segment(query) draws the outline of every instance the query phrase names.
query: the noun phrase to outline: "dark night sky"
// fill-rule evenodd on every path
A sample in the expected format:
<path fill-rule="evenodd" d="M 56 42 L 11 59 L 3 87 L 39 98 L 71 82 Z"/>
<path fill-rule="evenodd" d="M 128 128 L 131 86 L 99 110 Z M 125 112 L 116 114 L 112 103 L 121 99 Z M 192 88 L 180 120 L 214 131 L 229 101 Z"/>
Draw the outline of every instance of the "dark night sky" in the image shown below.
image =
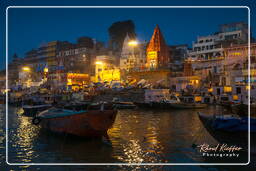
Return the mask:
<path fill-rule="evenodd" d="M 90 9 L 86 8 L 82 9 L 31 9 L 26 8 L 22 9 L 9 9 L 9 51 L 9 61 L 12 55 L 16 52 L 19 57 L 23 57 L 25 52 L 33 48 L 37 48 L 40 44 L 55 40 L 65 40 L 75 42 L 78 37 L 83 36 L 89 36 L 95 38 L 100 41 L 108 41 L 108 34 L 107 29 L 113 22 L 131 19 L 135 22 L 137 36 L 140 41 L 149 40 L 153 32 L 155 25 L 158 24 L 168 44 L 172 45 L 177 44 L 188 44 L 191 46 L 192 41 L 196 40 L 196 37 L 211 34 L 217 31 L 219 24 L 242 21 L 247 22 L 248 13 L 246 8 L 242 9 Z M 29 4 L 32 5 L 131 5 L 131 4 L 72 4 L 73 3 L 59 4 Z M 0 52 L 6 52 L 2 41 L 0 44 Z M 252 17 L 252 32 L 255 33 L 255 23 Z M 190 3 L 186 4 L 163 4 L 166 5 L 193 5 Z M 245 4 L 232 4 L 218 4 L 221 5 L 247 5 Z M 4 68 L 4 60 L 1 60 L 1 68 Z M 132 4 L 132 5 L 156 5 L 154 4 L 138 4 Z M 195 5 L 217 5 L 215 4 L 192 4 Z M 5 54 L 1 53 L 2 57 L 4 58 Z M 2 33 L 4 33 L 3 27 L 1 29 Z M 14 4 L 6 4 L 9 5 L 16 5 Z M 17 4 L 20 5 L 27 5 L 25 4 Z M 157 5 L 163 5 L 158 3 Z"/>

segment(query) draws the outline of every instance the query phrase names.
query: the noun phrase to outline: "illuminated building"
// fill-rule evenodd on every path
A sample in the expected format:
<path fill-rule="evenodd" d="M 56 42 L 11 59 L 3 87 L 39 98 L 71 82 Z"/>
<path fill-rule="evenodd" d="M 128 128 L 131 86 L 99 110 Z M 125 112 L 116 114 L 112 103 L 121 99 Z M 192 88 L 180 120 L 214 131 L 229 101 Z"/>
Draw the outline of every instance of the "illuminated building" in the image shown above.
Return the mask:
<path fill-rule="evenodd" d="M 231 83 L 224 77 L 223 77 L 225 70 L 223 62 L 225 58 L 225 49 L 231 46 L 236 44 L 247 43 L 248 35 L 248 25 L 242 22 L 238 23 L 233 23 L 221 25 L 219 31 L 211 35 L 197 37 L 197 40 L 193 44 L 192 50 L 188 53 L 189 59 L 192 63 L 193 70 L 195 75 L 201 76 L 202 80 L 205 80 L 203 85 L 208 86 L 212 85 L 215 86 L 223 86 L 227 84 L 230 85 Z"/>
<path fill-rule="evenodd" d="M 190 86 L 194 88 L 193 89 L 199 88 L 201 85 L 201 77 L 199 76 L 183 76 L 179 77 L 170 77 L 170 86 L 173 91 L 175 91 L 179 92 L 184 89 L 188 87 L 186 86 Z"/>
<path fill-rule="evenodd" d="M 81 88 L 85 85 L 88 84 L 88 83 L 90 79 L 89 74 L 73 73 L 67 73 L 66 76 L 66 80 L 65 82 L 67 86 L 68 87 L 74 90 L 77 89 Z"/>
<path fill-rule="evenodd" d="M 157 69 L 168 68 L 169 62 L 169 52 L 168 47 L 165 42 L 164 38 L 160 30 L 158 25 L 157 25 L 154 30 L 154 32 L 149 43 L 147 47 L 146 53 L 147 57 L 147 68 L 152 69 Z"/>
<path fill-rule="evenodd" d="M 95 62 L 95 77 L 93 81 L 98 82 L 103 82 L 108 81 L 106 82 L 116 81 L 120 81 L 120 69 L 118 68 L 113 64 L 114 58 L 104 55 L 100 55 L 102 56 L 97 56 Z"/>
<path fill-rule="evenodd" d="M 225 59 L 223 60 L 223 64 L 225 73 L 222 78 L 226 81 L 227 85 L 246 85 L 248 82 L 248 47 L 247 43 L 242 45 L 235 45 L 228 48 L 225 48 L 224 51 Z M 251 82 L 254 86 L 256 83 L 256 43 L 251 43 L 250 49 L 251 53 L 250 55 L 251 67 L 250 69 L 251 73 L 250 72 L 251 78 Z"/>
<path fill-rule="evenodd" d="M 128 34 L 127 34 L 124 40 L 121 54 L 120 63 L 120 69 L 123 70 L 129 71 L 132 70 L 141 70 L 145 68 L 146 62 L 145 44 L 140 44 L 139 42 L 132 39 L 131 40 Z"/>
<path fill-rule="evenodd" d="M 214 60 L 220 57 L 223 57 L 223 51 L 225 47 L 229 47 L 232 44 L 247 43 L 248 35 L 248 25 L 242 22 L 238 22 L 240 23 L 233 23 L 220 25 L 220 27 L 219 31 L 211 35 L 198 37 L 196 41 L 194 43 L 193 41 L 193 46 L 192 50 L 189 54 L 189 56 L 195 60 Z"/>

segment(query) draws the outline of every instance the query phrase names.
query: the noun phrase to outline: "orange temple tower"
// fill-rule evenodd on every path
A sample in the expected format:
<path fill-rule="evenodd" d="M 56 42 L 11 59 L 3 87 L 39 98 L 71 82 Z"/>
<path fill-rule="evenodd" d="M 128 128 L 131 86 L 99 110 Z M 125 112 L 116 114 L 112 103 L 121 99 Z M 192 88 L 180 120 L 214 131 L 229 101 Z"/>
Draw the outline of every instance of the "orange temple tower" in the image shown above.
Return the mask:
<path fill-rule="evenodd" d="M 157 25 L 154 30 L 154 32 L 149 43 L 147 47 L 147 65 L 146 63 L 147 68 L 154 69 L 164 69 L 168 68 L 169 60 L 169 51 L 162 34 L 160 30 L 158 25 Z"/>

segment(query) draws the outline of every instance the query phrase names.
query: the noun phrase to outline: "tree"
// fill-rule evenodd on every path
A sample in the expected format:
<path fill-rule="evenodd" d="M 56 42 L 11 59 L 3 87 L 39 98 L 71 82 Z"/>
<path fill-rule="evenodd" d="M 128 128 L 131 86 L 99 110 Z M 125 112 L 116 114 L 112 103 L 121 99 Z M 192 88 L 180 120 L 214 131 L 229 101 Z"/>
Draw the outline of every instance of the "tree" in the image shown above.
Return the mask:
<path fill-rule="evenodd" d="M 108 31 L 110 39 L 110 46 L 113 50 L 117 51 L 121 51 L 122 46 L 126 35 L 128 34 L 130 38 L 135 38 L 136 36 L 135 30 L 135 26 L 132 20 L 127 20 L 125 21 L 119 21 L 112 24 L 108 29 Z"/>

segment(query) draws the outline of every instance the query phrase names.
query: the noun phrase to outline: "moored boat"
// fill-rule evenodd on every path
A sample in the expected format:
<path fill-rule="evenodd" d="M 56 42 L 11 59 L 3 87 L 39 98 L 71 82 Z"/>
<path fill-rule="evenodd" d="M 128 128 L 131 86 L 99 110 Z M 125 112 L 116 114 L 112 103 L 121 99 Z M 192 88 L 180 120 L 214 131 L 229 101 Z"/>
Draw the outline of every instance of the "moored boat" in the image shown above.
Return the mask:
<path fill-rule="evenodd" d="M 121 101 L 120 99 L 116 98 L 115 97 L 112 101 L 113 104 L 116 109 L 133 109 L 137 107 L 133 102 L 129 102 Z"/>
<path fill-rule="evenodd" d="M 73 101 L 71 102 L 65 103 L 61 105 L 62 107 L 63 108 L 69 110 L 73 110 L 78 111 L 83 110 L 87 110 L 90 104 L 89 102 Z"/>
<path fill-rule="evenodd" d="M 241 117 L 248 117 L 249 115 L 248 108 L 249 108 L 248 104 L 244 104 L 241 103 L 237 104 L 233 104 L 231 107 L 232 112 L 240 116 Z M 256 117 L 256 103 L 251 103 L 250 106 L 250 116 Z"/>
<path fill-rule="evenodd" d="M 149 90 L 145 91 L 145 98 L 144 102 L 135 102 L 135 106 L 136 105 L 143 108 L 147 108 L 164 109 L 168 109 L 172 108 L 171 104 L 175 104 L 180 103 L 180 99 L 175 95 L 174 94 L 170 94 L 168 89 L 151 89 L 153 90 Z"/>
<path fill-rule="evenodd" d="M 40 104 L 38 105 L 23 105 L 22 107 L 24 111 L 24 115 L 29 116 L 30 116 L 34 117 L 37 113 L 48 109 L 52 107 L 52 105 L 50 104 Z"/>
<path fill-rule="evenodd" d="M 105 109 L 103 104 L 100 109 L 84 110 L 76 111 L 57 108 L 51 108 L 38 114 L 38 116 L 33 119 L 33 124 L 40 124 L 42 128 L 58 133 L 70 134 L 72 135 L 84 137 L 96 137 L 107 136 L 107 130 L 112 127 L 116 117 L 117 111 L 112 109 Z"/>
<path fill-rule="evenodd" d="M 177 109 L 199 109 L 207 107 L 207 104 L 199 103 L 186 103 L 180 102 L 182 103 L 176 103 L 170 104 L 171 107 Z"/>
<path fill-rule="evenodd" d="M 242 118 L 237 116 L 231 115 L 216 115 L 204 114 L 200 112 L 198 112 L 199 119 L 200 119 L 204 126 L 207 130 L 215 139 L 221 143 L 226 143 L 239 145 L 243 147 L 245 150 L 248 146 L 248 118 L 246 117 Z M 250 118 L 251 127 L 251 136 L 255 136 L 256 132 L 256 118 Z"/>

